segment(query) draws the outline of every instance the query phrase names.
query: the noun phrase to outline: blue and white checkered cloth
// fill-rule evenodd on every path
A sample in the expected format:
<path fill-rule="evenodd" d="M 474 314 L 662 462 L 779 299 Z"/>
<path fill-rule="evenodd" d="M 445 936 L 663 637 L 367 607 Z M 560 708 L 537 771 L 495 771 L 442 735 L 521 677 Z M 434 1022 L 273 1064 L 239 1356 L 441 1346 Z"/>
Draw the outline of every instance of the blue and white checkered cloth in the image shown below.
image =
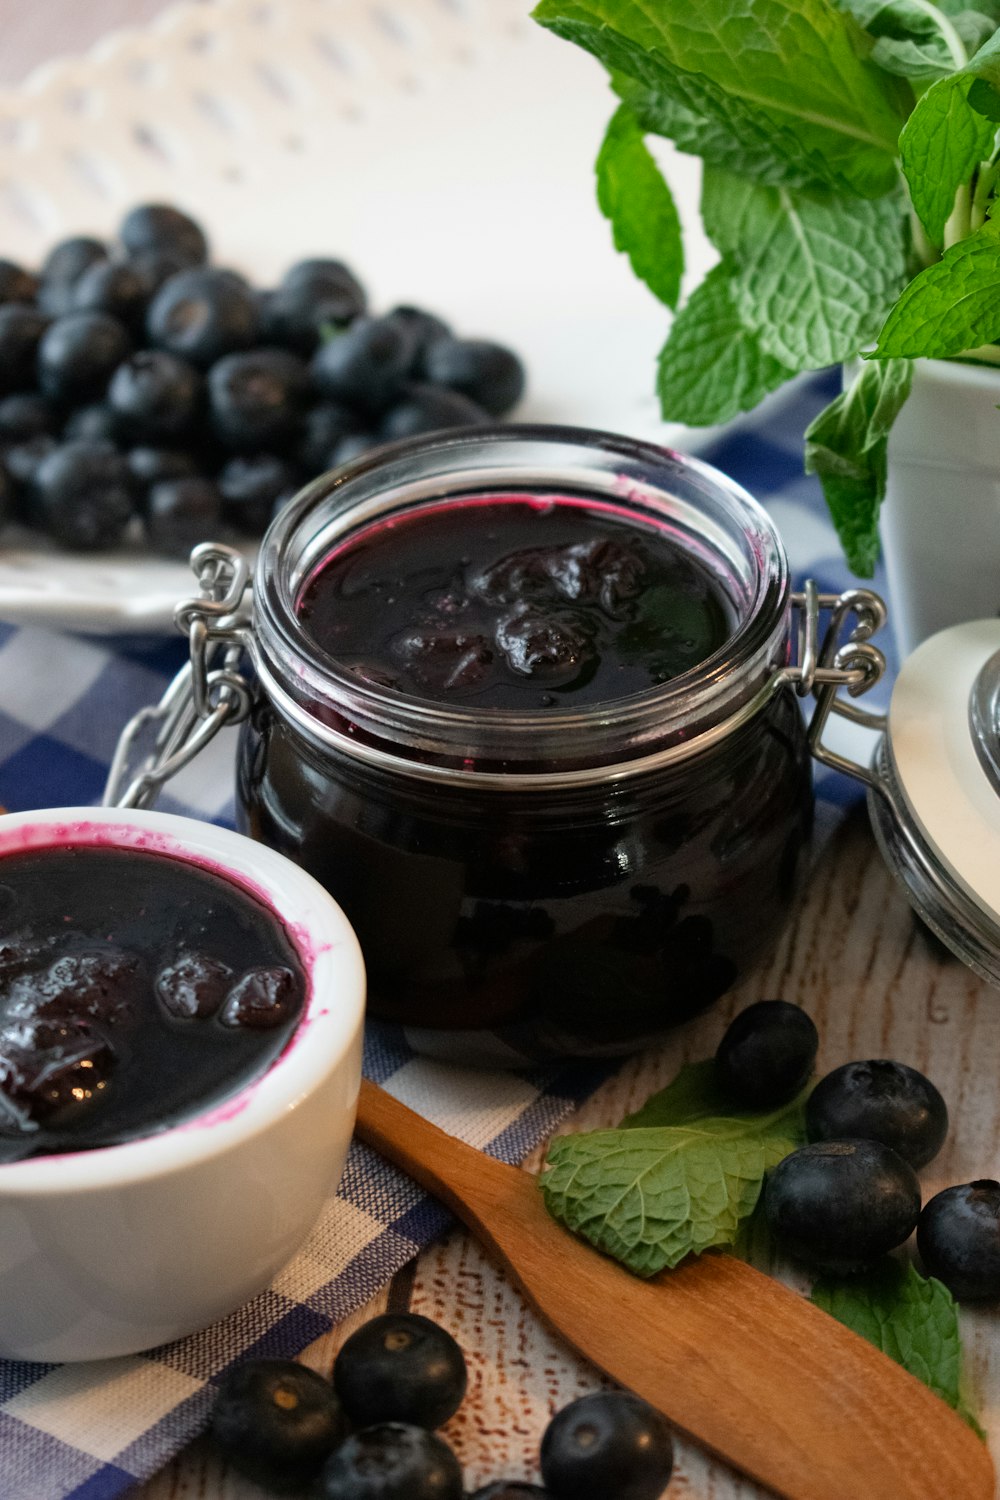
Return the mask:
<path fill-rule="evenodd" d="M 307 1244 L 269 1289 L 229 1318 L 196 1335 L 143 1355 L 84 1364 L 0 1363 L 0 1497 L 4 1500 L 111 1500 L 160 1468 L 204 1426 L 218 1378 L 236 1361 L 252 1355 L 292 1356 L 367 1300 L 449 1223 L 449 1216 L 428 1195 L 365 1148 L 354 1145 L 337 1199 L 331 1201 Z M 156 701 L 184 657 L 183 642 L 99 642 L 51 632 L 0 625 L 0 802 L 12 810 L 99 802 L 118 731 L 139 706 Z M 416 1057 L 399 1030 L 370 1026 L 364 1063 L 367 1075 L 457 1136 L 509 1162 L 519 1162 L 607 1073 L 606 1067 L 587 1066 L 498 1074 L 463 1071 Z M 836 389 L 833 375 L 791 389 L 783 403 L 729 431 L 705 456 L 766 503 L 785 539 L 797 585 L 811 575 L 823 591 L 838 592 L 850 582 L 815 481 L 802 474 L 802 436 L 805 425 Z M 218 743 L 173 782 L 161 808 L 225 823 L 232 817 L 232 739 Z M 819 826 L 827 833 L 860 794 L 857 784 L 830 772 L 818 774 Z"/>

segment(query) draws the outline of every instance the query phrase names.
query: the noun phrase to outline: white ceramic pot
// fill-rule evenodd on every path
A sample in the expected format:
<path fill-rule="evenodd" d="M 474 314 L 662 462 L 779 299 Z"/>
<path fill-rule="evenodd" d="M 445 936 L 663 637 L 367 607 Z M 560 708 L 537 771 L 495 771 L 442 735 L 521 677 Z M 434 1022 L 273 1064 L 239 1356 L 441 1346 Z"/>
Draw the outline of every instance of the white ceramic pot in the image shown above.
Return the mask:
<path fill-rule="evenodd" d="M 890 435 L 888 483 L 880 527 L 888 578 L 889 617 L 903 658 L 928 636 L 960 622 L 1000 615 L 1000 409 L 1000 369 L 942 360 L 917 360 L 912 389 Z"/>
<path fill-rule="evenodd" d="M 187 1334 L 221 1318 L 266 1286 L 302 1243 L 341 1174 L 352 1132 L 359 1085 L 365 980 L 358 941 L 341 910 L 316 881 L 284 857 L 235 833 L 201 822 L 155 812 L 84 808 L 25 813 L 0 817 L 0 854 L 54 844 L 104 843 L 173 855 L 228 876 L 264 900 L 286 925 L 311 984 L 306 1008 L 289 1044 L 261 1077 L 217 1105 L 158 1134 L 114 1146 L 0 1165 L 0 1356 L 35 1360 L 78 1360 L 132 1353 Z"/>

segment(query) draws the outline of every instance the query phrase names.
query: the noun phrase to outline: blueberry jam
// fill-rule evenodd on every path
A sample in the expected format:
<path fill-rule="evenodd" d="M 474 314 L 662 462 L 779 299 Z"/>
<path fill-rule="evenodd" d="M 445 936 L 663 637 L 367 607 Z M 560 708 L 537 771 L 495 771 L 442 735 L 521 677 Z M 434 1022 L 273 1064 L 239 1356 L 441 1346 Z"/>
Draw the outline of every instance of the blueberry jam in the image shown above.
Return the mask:
<path fill-rule="evenodd" d="M 364 680 L 418 697 L 490 708 L 530 709 L 617 699 L 660 685 L 694 667 L 721 646 L 732 632 L 731 608 L 706 568 L 674 543 L 665 529 L 622 518 L 615 505 L 566 497 L 495 495 L 427 506 L 355 533 L 321 564 L 303 591 L 298 613 L 306 630 L 326 654 Z"/>
<path fill-rule="evenodd" d="M 302 1007 L 307 987 L 299 958 L 279 918 L 247 891 L 199 866 L 169 856 L 100 846 L 70 845 L 7 854 L 0 858 L 0 1162 L 120 1143 L 165 1129 L 218 1103 L 262 1073 L 284 1048 Z"/>

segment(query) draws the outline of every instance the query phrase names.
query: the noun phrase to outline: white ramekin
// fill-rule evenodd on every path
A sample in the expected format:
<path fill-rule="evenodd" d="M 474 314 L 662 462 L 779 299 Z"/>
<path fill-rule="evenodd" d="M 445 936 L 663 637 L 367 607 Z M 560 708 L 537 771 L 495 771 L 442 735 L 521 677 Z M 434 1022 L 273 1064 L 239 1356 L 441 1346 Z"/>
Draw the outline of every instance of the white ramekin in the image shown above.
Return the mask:
<path fill-rule="evenodd" d="M 263 899 L 284 923 L 299 953 L 310 984 L 306 1007 L 288 1045 L 262 1076 L 223 1102 L 164 1131 L 124 1144 L 0 1165 L 0 1356 L 43 1361 L 83 1360 L 137 1352 L 193 1332 L 224 1316 L 266 1286 L 300 1246 L 340 1179 L 353 1128 L 360 1075 L 366 974 L 357 940 L 341 909 L 314 879 L 280 854 L 227 829 L 163 813 L 122 809 L 65 808 L 0 816 L 0 855 L 50 845 L 96 843 L 172 855 L 226 876 Z"/>

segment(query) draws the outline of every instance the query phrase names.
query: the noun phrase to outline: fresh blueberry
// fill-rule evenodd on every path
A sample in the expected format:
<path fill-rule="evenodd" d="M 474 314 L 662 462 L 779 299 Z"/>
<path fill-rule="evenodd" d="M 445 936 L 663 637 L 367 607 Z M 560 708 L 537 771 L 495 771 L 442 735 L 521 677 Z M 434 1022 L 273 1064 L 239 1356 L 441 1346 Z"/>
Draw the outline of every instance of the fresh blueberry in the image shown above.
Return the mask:
<path fill-rule="evenodd" d="M 716 1051 L 716 1073 L 723 1090 L 738 1105 L 747 1109 L 770 1109 L 788 1102 L 803 1089 L 812 1072 L 818 1048 L 818 1032 L 811 1018 L 798 1007 L 786 1001 L 759 1001 L 738 1014 L 727 1029 Z M 863 1132 L 843 1131 L 840 1135 L 855 1135 Z"/>
<path fill-rule="evenodd" d="M 399 398 L 382 419 L 379 430 L 381 437 L 387 441 L 411 437 L 427 432 L 443 429 L 480 425 L 490 421 L 489 415 L 473 401 L 457 392 L 441 387 L 413 383 L 405 386 Z"/>
<path fill-rule="evenodd" d="M 248 456 L 239 455 L 229 460 L 219 473 L 217 481 L 222 499 L 224 519 L 239 530 L 259 537 L 266 530 L 276 506 L 283 505 L 298 489 L 298 472 L 286 459 L 272 454 L 262 453 Z"/>
<path fill-rule="evenodd" d="M 323 1468 L 319 1488 L 323 1500 L 462 1500 L 463 1488 L 461 1468 L 452 1450 L 441 1438 L 423 1428 L 396 1423 L 384 1423 L 363 1429 L 349 1437 L 329 1458 Z"/>
<path fill-rule="evenodd" d="M 221 442 L 231 449 L 256 452 L 287 446 L 297 434 L 309 393 L 308 369 L 298 357 L 286 350 L 268 348 L 230 355 L 212 366 L 208 379 L 209 402 L 213 429 Z"/>
<path fill-rule="evenodd" d="M 282 1025 L 294 1015 L 301 1005 L 301 998 L 292 971 L 281 966 L 262 966 L 250 970 L 229 990 L 219 1016 L 223 1025 L 257 1030 L 268 1029 Z"/>
<path fill-rule="evenodd" d="M 365 312 L 367 304 L 366 294 L 359 281 L 344 263 L 333 259 L 312 258 L 298 262 L 288 269 L 282 280 L 280 291 L 293 303 L 304 311 L 308 309 L 317 328 L 325 323 L 343 326 Z"/>
<path fill-rule="evenodd" d="M 154 987 L 160 1002 L 169 1015 L 182 1020 L 211 1017 L 219 1010 L 232 982 L 232 971 L 227 965 L 209 955 L 197 952 L 184 952 L 159 971 L 156 977 Z"/>
<path fill-rule="evenodd" d="M 0 463 L 0 528 L 15 517 L 17 505 L 17 488 L 14 480 L 5 467 Z"/>
<path fill-rule="evenodd" d="M 63 440 L 77 439 L 115 441 L 119 435 L 119 420 L 112 407 L 105 403 L 94 403 L 78 408 L 69 416 L 62 430 Z"/>
<path fill-rule="evenodd" d="M 0 305 L 11 302 L 26 303 L 33 302 L 39 290 L 39 279 L 33 274 L 28 272 L 18 265 L 8 260 L 0 258 Z"/>
<path fill-rule="evenodd" d="M 914 1230 L 920 1210 L 920 1187 L 912 1167 L 895 1152 L 879 1142 L 858 1139 L 821 1142 L 802 1147 L 781 1161 L 767 1179 L 764 1198 L 767 1222 L 781 1249 L 816 1270 L 833 1274 L 849 1274 L 870 1265 L 884 1253 L 902 1244 Z"/>
<path fill-rule="evenodd" d="M 407 372 L 409 360 L 409 340 L 403 329 L 390 318 L 359 317 L 345 330 L 332 336 L 320 347 L 312 361 L 313 378 L 317 388 L 324 396 L 375 412 L 382 411 L 392 404 L 400 392 Z"/>
<path fill-rule="evenodd" d="M 128 212 L 120 225 L 119 236 L 128 254 L 132 256 L 148 252 L 169 252 L 184 259 L 188 266 L 198 266 L 208 258 L 208 245 L 206 237 L 200 226 L 189 216 L 172 206 L 160 204 L 143 204 L 135 207 Z"/>
<path fill-rule="evenodd" d="M 64 547 L 80 551 L 95 550 L 114 546 L 119 542 L 134 511 L 134 483 L 126 462 L 111 443 L 93 440 L 72 440 L 57 447 L 40 462 L 34 474 L 33 486 L 35 510 L 40 526 Z"/>
<path fill-rule="evenodd" d="M 346 1434 L 346 1423 L 331 1384 L 317 1373 L 290 1360 L 258 1358 L 244 1361 L 230 1369 L 221 1380 L 211 1419 L 211 1435 L 219 1448 L 236 1470 L 263 1485 L 280 1491 L 297 1489 L 309 1483 Z"/>
<path fill-rule="evenodd" d="M 96 262 L 86 269 L 74 284 L 72 304 L 75 310 L 103 312 L 114 316 L 135 334 L 141 334 L 147 302 L 150 293 L 147 280 L 128 262 Z"/>
<path fill-rule="evenodd" d="M 206 478 L 194 476 L 160 480 L 148 489 L 143 510 L 147 537 L 153 550 L 168 556 L 186 559 L 196 544 L 211 539 L 221 524 L 221 499 L 216 485 Z"/>
<path fill-rule="evenodd" d="M 992 1301 L 1000 1298 L 1000 1183 L 989 1178 L 944 1189 L 930 1200 L 921 1213 L 917 1228 L 917 1245 L 924 1266 L 929 1274 L 944 1283 L 958 1300 Z"/>
<path fill-rule="evenodd" d="M 500 1480 L 489 1483 L 469 1495 L 468 1500 L 551 1500 L 551 1492 L 539 1486 L 525 1482 L 510 1480 Z"/>
<path fill-rule="evenodd" d="M 407 335 L 410 347 L 410 361 L 407 370 L 414 375 L 421 369 L 424 355 L 431 343 L 438 339 L 453 336 L 449 325 L 432 313 L 411 305 L 397 305 L 387 316 L 401 327 Z"/>
<path fill-rule="evenodd" d="M 40 273 L 42 284 L 39 290 L 40 299 L 46 288 L 60 287 L 71 290 L 78 279 L 90 266 L 109 259 L 108 247 L 102 242 L 90 236 L 74 236 L 58 242 L 51 249 L 43 262 Z"/>
<path fill-rule="evenodd" d="M 115 370 L 108 387 L 108 401 L 119 419 L 122 430 L 134 439 L 150 441 L 176 439 L 185 435 L 195 423 L 203 404 L 204 382 L 199 371 L 187 361 L 161 350 L 142 350 L 132 355 Z"/>
<path fill-rule="evenodd" d="M 102 397 L 112 373 L 130 352 L 130 338 L 123 324 L 108 314 L 96 312 L 73 312 L 54 321 L 43 334 L 38 346 L 38 378 L 42 393 L 56 401 L 75 405 Z"/>
<path fill-rule="evenodd" d="M 301 436 L 294 450 L 296 459 L 309 478 L 314 477 L 330 468 L 330 457 L 340 440 L 358 430 L 358 418 L 351 408 L 339 402 L 323 401 L 311 407 L 305 415 Z"/>
<path fill-rule="evenodd" d="M 41 432 L 30 438 L 12 444 L 4 450 L 3 463 L 15 486 L 18 513 L 30 523 L 37 523 L 34 481 L 41 464 L 58 449 L 57 439 L 50 432 Z"/>
<path fill-rule="evenodd" d="M 204 369 L 227 354 L 252 347 L 258 336 L 259 317 L 254 294 L 227 272 L 211 268 L 198 268 L 177 273 L 164 282 L 151 301 L 147 315 L 146 326 L 149 342 Z"/>
<path fill-rule="evenodd" d="M 918 1169 L 930 1162 L 940 1150 L 948 1130 L 948 1111 L 940 1092 L 923 1074 L 903 1064 L 888 1060 L 872 1060 L 845 1064 L 821 1079 L 806 1104 L 806 1126 L 810 1141 L 851 1138 L 860 1138 L 883 1142 Z"/>
<path fill-rule="evenodd" d="M 23 391 L 0 400 L 0 444 L 4 445 L 26 441 L 42 434 L 54 434 L 59 426 L 59 418 L 55 409 L 47 399 L 36 392 Z"/>
<path fill-rule="evenodd" d="M 195 457 L 187 451 L 140 445 L 128 450 L 125 457 L 138 488 L 140 512 L 145 513 L 147 496 L 152 487 L 161 482 L 200 476 L 199 465 Z"/>
<path fill-rule="evenodd" d="M 34 384 L 39 343 L 49 323 L 48 318 L 35 307 L 23 302 L 7 302 L 0 306 L 0 393 L 24 391 Z"/>
<path fill-rule="evenodd" d="M 488 341 L 441 338 L 431 342 L 424 355 L 422 365 L 424 378 L 434 384 L 444 385 L 465 395 L 493 416 L 503 415 L 520 401 L 525 385 L 524 367 L 518 356 L 505 347 Z"/>
<path fill-rule="evenodd" d="M 167 280 L 178 273 L 192 268 L 189 260 L 176 251 L 167 249 L 151 249 L 140 251 L 129 257 L 128 263 L 143 284 L 147 303 Z"/>
<path fill-rule="evenodd" d="M 333 1383 L 344 1409 L 356 1425 L 369 1426 L 382 1422 L 402 1422 L 431 1429 L 441 1426 L 459 1409 L 467 1387 L 467 1370 L 460 1346 L 444 1328 L 426 1317 L 406 1312 L 381 1314 L 363 1325 L 344 1342 L 333 1368 Z"/>
<path fill-rule="evenodd" d="M 368 453 L 381 446 L 383 440 L 377 435 L 368 431 L 357 430 L 347 434 L 338 441 L 330 454 L 325 469 L 331 469 L 347 463 Z"/>
<path fill-rule="evenodd" d="M 580 1500 L 584 1496 L 611 1500 L 657 1500 L 669 1481 L 673 1467 L 673 1446 L 668 1422 L 659 1412 L 635 1395 L 625 1392 L 597 1392 L 577 1399 L 557 1413 L 548 1424 L 541 1441 L 541 1472 L 545 1487 L 558 1500 Z"/>

